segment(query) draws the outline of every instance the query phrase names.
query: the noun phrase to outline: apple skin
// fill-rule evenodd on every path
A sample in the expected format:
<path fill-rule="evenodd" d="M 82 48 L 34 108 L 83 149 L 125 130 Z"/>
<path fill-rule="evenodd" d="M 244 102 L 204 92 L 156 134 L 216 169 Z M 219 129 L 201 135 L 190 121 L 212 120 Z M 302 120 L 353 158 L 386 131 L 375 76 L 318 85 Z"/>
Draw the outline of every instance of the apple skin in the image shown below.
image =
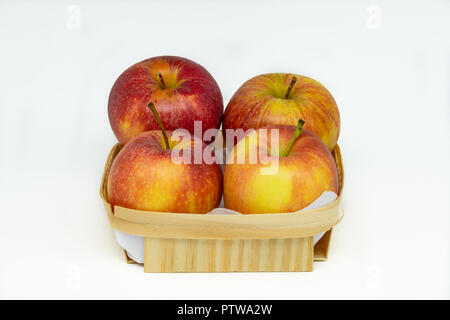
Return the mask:
<path fill-rule="evenodd" d="M 304 76 L 286 73 L 270 73 L 256 76 L 244 83 L 232 97 L 225 110 L 223 124 L 223 129 L 254 129 L 279 124 L 296 126 L 299 117 L 306 121 L 305 128 L 319 137 L 331 151 L 335 146 L 339 137 L 340 127 L 340 115 L 335 100 L 326 88 L 318 82 L 310 78 Z M 286 100 L 285 96 L 293 75 L 298 79 Z"/>
<path fill-rule="evenodd" d="M 187 143 L 170 140 L 172 132 L 167 132 L 171 147 L 170 149 L 164 149 L 164 141 L 161 131 L 149 131 L 139 135 L 127 143 L 115 158 L 108 175 L 107 188 L 108 200 L 112 206 L 120 206 L 133 209 L 160 212 L 189 213 L 206 213 L 219 206 L 222 195 L 222 185 L 223 175 L 220 167 L 217 163 L 209 164 L 204 163 L 198 164 L 178 164 L 171 159 L 172 148 L 178 148 L 181 153 L 190 148 L 193 157 L 194 139 Z M 202 145 L 202 151 L 209 146 L 197 139 Z"/>
<path fill-rule="evenodd" d="M 272 213 L 280 213 L 293 212 L 303 209 L 314 201 L 325 191 L 334 191 L 337 195 L 339 186 L 337 168 L 331 153 L 323 142 L 313 134 L 305 129 L 294 143 L 289 155 L 284 157 L 279 157 L 279 168 L 275 175 L 262 175 L 260 169 L 271 165 L 261 163 L 258 152 L 257 164 L 250 164 L 248 156 L 251 150 L 258 150 L 260 131 L 260 128 L 250 133 L 238 142 L 229 155 L 225 166 L 224 177 L 224 203 L 226 208 L 245 214 Z M 267 129 L 267 144 L 262 140 L 261 152 L 265 152 L 269 155 L 275 151 L 270 151 L 271 143 L 270 138 L 272 129 L 279 129 L 279 150 L 283 150 L 288 144 L 295 131 L 295 126 L 278 125 Z M 230 159 L 234 154 L 235 160 L 241 155 L 245 160 L 245 164 L 230 163 Z"/>
<path fill-rule="evenodd" d="M 142 61 L 132 66 L 122 73 L 114 84 L 111 90 L 108 103 L 108 112 L 110 123 L 114 133 L 121 144 L 124 144 L 142 132 L 159 129 L 156 121 L 147 106 L 149 102 L 153 102 L 166 130 L 175 130 L 181 128 L 187 129 L 190 133 L 194 135 L 194 120 L 202 121 L 202 128 L 203 132 L 211 128 L 219 128 L 223 112 L 223 101 L 221 92 L 216 82 L 208 71 L 200 65 L 190 60 L 181 57 L 169 56 L 159 56 Z M 162 75 L 165 85 L 164 89 L 158 75 L 158 71 Z"/>

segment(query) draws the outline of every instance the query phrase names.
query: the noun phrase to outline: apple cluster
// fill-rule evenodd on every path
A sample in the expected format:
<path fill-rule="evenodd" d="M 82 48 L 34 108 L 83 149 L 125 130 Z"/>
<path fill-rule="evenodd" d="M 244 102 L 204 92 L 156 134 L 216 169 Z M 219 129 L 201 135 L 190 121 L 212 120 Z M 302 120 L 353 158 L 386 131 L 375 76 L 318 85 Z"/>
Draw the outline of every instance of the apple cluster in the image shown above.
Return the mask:
<path fill-rule="evenodd" d="M 335 101 L 326 88 L 313 79 L 295 74 L 277 73 L 259 75 L 245 82 L 232 97 L 224 112 L 222 95 L 217 82 L 204 67 L 186 58 L 171 56 L 160 56 L 141 61 L 124 71 L 115 82 L 111 90 L 108 103 L 108 113 L 111 126 L 122 148 L 114 160 L 108 175 L 107 186 L 108 199 L 111 205 L 146 211 L 182 213 L 207 213 L 219 206 L 223 195 L 225 207 L 244 214 L 293 212 L 306 207 L 326 191 L 338 192 L 339 183 L 336 165 L 331 153 L 337 142 L 340 128 L 340 115 Z M 223 171 L 219 163 L 201 160 L 180 163 L 172 160 L 173 151 L 191 155 L 194 148 L 214 153 L 211 146 L 205 143 L 193 128 L 200 123 L 203 132 L 211 129 L 224 131 L 239 130 L 246 132 L 244 137 L 233 142 L 227 156 Z M 269 164 L 261 159 L 263 154 L 277 159 L 277 170 L 268 173 L 263 171 Z M 176 132 L 181 129 L 188 133 L 188 138 L 180 141 Z M 248 161 L 252 154 L 256 154 L 256 162 Z M 243 159 L 247 161 L 237 162 L 233 159 Z M 217 134 L 216 140 L 223 137 Z"/>

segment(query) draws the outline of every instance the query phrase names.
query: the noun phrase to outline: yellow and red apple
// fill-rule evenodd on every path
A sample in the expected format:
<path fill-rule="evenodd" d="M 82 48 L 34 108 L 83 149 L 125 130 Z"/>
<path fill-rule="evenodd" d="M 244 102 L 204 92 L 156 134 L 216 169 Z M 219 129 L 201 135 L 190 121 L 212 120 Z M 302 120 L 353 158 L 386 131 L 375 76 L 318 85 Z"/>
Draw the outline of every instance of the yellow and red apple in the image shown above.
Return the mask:
<path fill-rule="evenodd" d="M 108 103 L 108 112 L 110 123 L 114 133 L 121 144 L 125 144 L 140 133 L 151 130 L 158 130 L 158 125 L 147 106 L 150 101 L 154 103 L 166 130 L 173 130 L 184 128 L 194 135 L 194 121 L 202 121 L 202 128 L 203 132 L 211 128 L 219 128 L 223 111 L 223 102 L 220 90 L 216 82 L 208 71 L 200 65 L 190 60 L 181 57 L 169 56 L 161 56 L 142 61 L 132 66 L 122 73 L 114 84 L 111 90 Z"/>
<path fill-rule="evenodd" d="M 323 192 L 328 191 L 338 193 L 338 175 L 336 165 L 332 156 L 326 145 L 316 136 L 310 132 L 302 129 L 303 122 L 299 121 L 298 126 L 277 125 L 266 129 L 262 128 L 252 131 L 237 143 L 229 155 L 225 166 L 223 195 L 225 207 L 244 214 L 293 212 L 303 209 L 319 197 Z M 278 161 L 278 164 L 272 172 L 263 172 L 273 165 L 273 161 Z M 278 140 L 272 140 L 272 130 L 278 130 Z M 270 156 L 270 163 L 262 160 L 262 156 Z M 251 163 L 251 153 L 256 156 L 256 163 Z M 241 164 L 238 159 L 242 159 Z"/>
<path fill-rule="evenodd" d="M 159 212 L 190 213 L 207 213 L 219 205 L 222 195 L 222 183 L 223 175 L 220 167 L 217 163 L 207 164 L 202 157 L 197 163 L 194 159 L 198 146 L 201 154 L 205 154 L 205 148 L 210 148 L 199 139 L 189 135 L 189 139 L 183 139 L 179 142 L 179 136 L 175 137 L 172 131 L 149 131 L 142 133 L 128 142 L 115 158 L 109 172 L 107 184 L 107 191 L 108 199 L 112 206 L 119 206 L 134 209 Z M 159 125 L 160 121 L 155 110 L 155 116 Z M 173 150 L 179 158 L 174 159 Z M 181 159 L 188 160 L 183 162 L 177 160 Z"/>
<path fill-rule="evenodd" d="M 225 110 L 223 124 L 224 129 L 253 129 L 280 124 L 285 125 L 296 125 L 299 118 L 305 119 L 306 123 L 305 128 L 319 137 L 331 151 L 337 143 L 340 130 L 340 115 L 335 100 L 328 90 L 318 82 L 310 78 L 304 76 L 286 73 L 272 73 L 257 76 L 244 83 L 232 97 Z"/>

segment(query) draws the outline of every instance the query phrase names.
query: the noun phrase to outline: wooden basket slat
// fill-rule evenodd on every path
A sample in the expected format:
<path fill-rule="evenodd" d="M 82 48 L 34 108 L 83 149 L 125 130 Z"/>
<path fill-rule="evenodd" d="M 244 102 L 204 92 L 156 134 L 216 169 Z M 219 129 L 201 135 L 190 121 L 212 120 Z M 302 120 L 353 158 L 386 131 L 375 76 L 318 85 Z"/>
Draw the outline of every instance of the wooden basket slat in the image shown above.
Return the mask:
<path fill-rule="evenodd" d="M 150 272 L 249 272 L 290 271 L 312 271 L 313 265 L 313 236 L 304 238 L 282 239 L 227 240 L 187 239 L 145 238 L 145 245 L 144 272 Z"/>

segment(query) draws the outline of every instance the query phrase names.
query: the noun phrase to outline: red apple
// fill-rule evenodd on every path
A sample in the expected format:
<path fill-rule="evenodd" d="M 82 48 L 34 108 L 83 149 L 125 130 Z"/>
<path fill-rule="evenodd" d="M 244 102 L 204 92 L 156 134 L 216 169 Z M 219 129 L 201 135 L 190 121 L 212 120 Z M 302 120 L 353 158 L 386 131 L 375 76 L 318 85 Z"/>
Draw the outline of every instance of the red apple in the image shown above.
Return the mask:
<path fill-rule="evenodd" d="M 107 187 L 108 199 L 112 206 L 120 206 L 133 209 L 160 212 L 193 213 L 206 213 L 219 206 L 222 194 L 222 172 L 218 164 L 191 164 L 175 163 L 171 158 L 171 149 L 165 149 L 162 135 L 160 131 L 149 131 L 139 135 L 126 144 L 116 157 L 111 167 L 108 178 Z M 176 143 L 170 139 L 172 131 L 167 133 L 172 149 Z M 190 144 L 182 148 L 193 148 Z M 203 143 L 203 148 L 208 147 Z"/>
<path fill-rule="evenodd" d="M 306 120 L 306 129 L 318 136 L 331 151 L 337 143 L 340 130 L 340 114 L 334 99 L 327 89 L 318 82 L 305 76 L 283 73 L 273 73 L 256 76 L 244 83 L 233 96 L 225 109 L 223 127 L 225 129 L 242 129 L 246 130 L 281 124 L 288 125 L 296 125 L 299 118 Z"/>
<path fill-rule="evenodd" d="M 178 138 L 172 139 L 173 135 L 171 131 L 166 132 L 153 105 L 150 104 L 157 122 L 161 127 L 162 131 L 150 131 L 142 133 L 127 143 L 115 158 L 109 172 L 107 184 L 108 199 L 112 206 L 120 206 L 133 209 L 162 212 L 189 213 L 206 213 L 219 206 L 222 195 L 222 172 L 220 167 L 217 163 L 207 164 L 202 158 L 195 164 L 195 152 L 200 151 L 202 155 L 208 146 L 199 139 L 189 135 L 187 139 L 183 139 L 180 143 Z M 186 162 L 180 162 L 181 158 L 174 159 L 172 151 L 176 151 L 176 155 L 185 158 Z"/>
<path fill-rule="evenodd" d="M 122 73 L 112 87 L 109 98 L 108 107 L 109 120 L 113 131 L 120 143 L 124 144 L 141 133 L 150 130 L 157 130 L 158 126 L 151 112 L 147 107 L 149 101 L 154 103 L 166 130 L 173 130 L 183 128 L 194 134 L 194 120 L 202 121 L 202 128 L 203 132 L 211 128 L 219 128 L 223 111 L 223 102 L 220 90 L 216 82 L 207 70 L 200 65 L 190 60 L 181 57 L 169 56 L 161 56 L 145 60 L 132 66 Z"/>
<path fill-rule="evenodd" d="M 326 145 L 318 137 L 306 130 L 302 131 L 303 122 L 299 121 L 297 128 L 293 126 L 279 125 L 268 128 L 267 134 L 263 135 L 263 128 L 251 132 L 238 142 L 228 157 L 224 173 L 224 201 L 225 207 L 244 214 L 261 213 L 278 213 L 293 212 L 303 209 L 319 197 L 323 192 L 328 191 L 338 193 L 338 175 L 336 165 L 332 156 Z M 278 149 L 272 139 L 272 130 L 278 130 Z M 271 162 L 265 163 L 261 159 L 261 155 L 271 155 Z M 250 155 L 253 151 L 257 163 L 252 164 Z M 238 159 L 244 159 L 243 163 L 238 163 Z M 277 161 L 277 166 L 272 165 Z M 271 166 L 273 170 L 268 170 Z"/>

